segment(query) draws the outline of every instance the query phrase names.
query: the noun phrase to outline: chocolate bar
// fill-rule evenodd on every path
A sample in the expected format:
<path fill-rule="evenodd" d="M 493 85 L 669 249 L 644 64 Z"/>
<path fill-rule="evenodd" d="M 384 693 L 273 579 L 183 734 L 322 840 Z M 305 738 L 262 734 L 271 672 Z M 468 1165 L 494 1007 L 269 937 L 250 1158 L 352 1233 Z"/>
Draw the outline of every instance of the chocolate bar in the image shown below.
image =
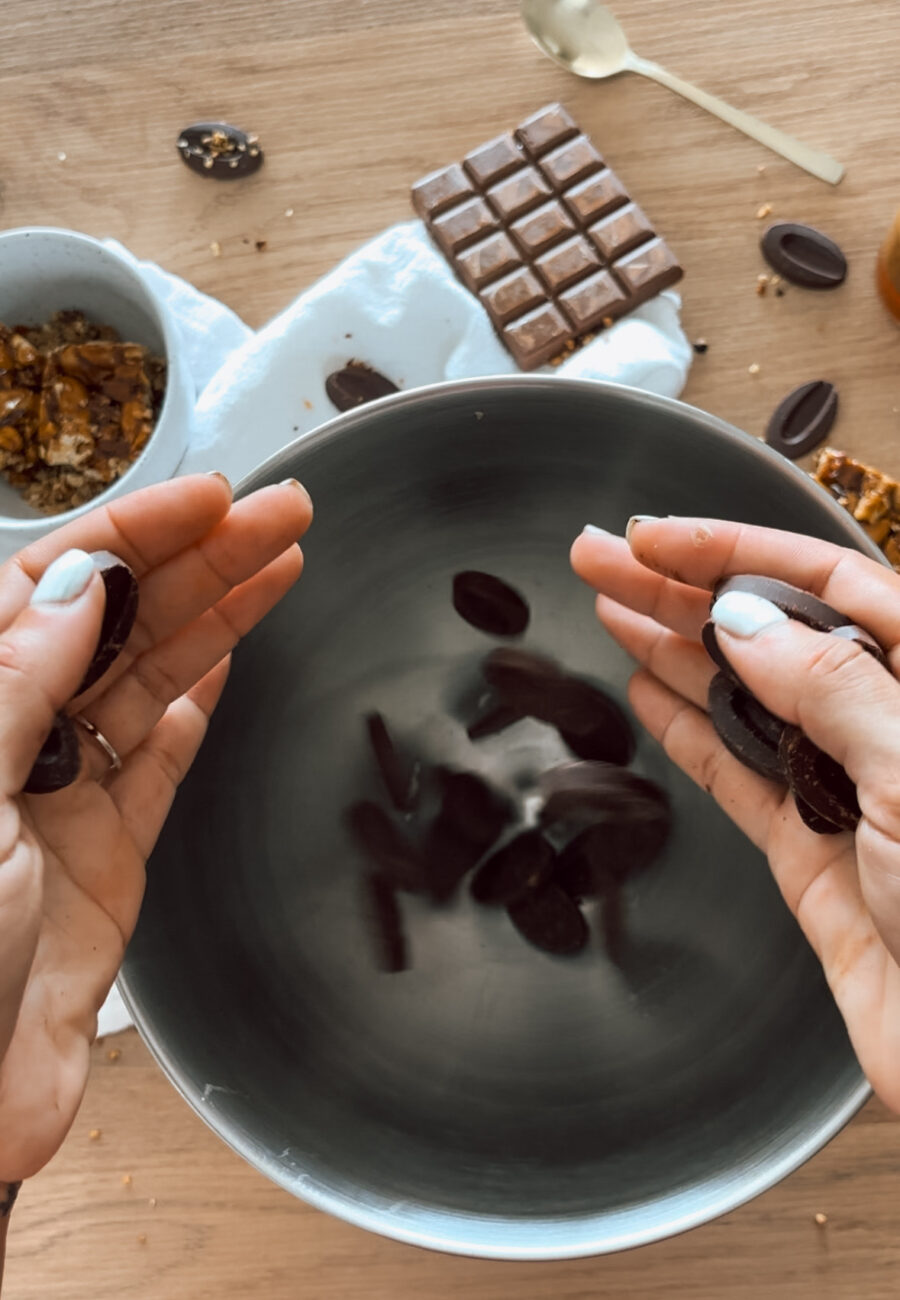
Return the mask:
<path fill-rule="evenodd" d="M 547 105 L 512 131 L 477 147 L 459 162 L 427 175 L 412 187 L 412 203 L 459 278 L 483 303 L 502 341 L 523 371 L 559 358 L 682 277 L 683 271 L 671 251 L 592 143 L 560 104 Z"/>

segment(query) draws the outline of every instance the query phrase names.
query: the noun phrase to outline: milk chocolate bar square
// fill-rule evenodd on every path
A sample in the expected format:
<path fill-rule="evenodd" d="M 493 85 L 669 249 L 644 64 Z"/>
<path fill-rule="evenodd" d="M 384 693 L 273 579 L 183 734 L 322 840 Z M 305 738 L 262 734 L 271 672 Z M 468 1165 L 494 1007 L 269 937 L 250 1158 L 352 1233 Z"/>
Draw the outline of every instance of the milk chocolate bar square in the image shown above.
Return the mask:
<path fill-rule="evenodd" d="M 470 151 L 461 162 L 431 173 L 411 187 L 413 204 L 461 281 L 481 300 L 501 338 L 523 371 L 561 358 L 598 329 L 606 327 L 682 277 L 683 272 L 671 250 L 594 145 L 560 104 L 552 104 L 538 111 L 514 129 Z"/>

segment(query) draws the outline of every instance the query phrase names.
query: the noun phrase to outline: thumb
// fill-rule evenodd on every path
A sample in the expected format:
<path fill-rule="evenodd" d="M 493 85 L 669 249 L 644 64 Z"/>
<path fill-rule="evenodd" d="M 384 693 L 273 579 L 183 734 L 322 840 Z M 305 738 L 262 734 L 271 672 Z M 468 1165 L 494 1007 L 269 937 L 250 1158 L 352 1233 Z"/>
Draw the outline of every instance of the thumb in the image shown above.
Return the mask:
<path fill-rule="evenodd" d="M 105 603 L 105 588 L 90 556 L 80 549 L 67 550 L 47 567 L 32 594 L 30 602 L 0 634 L 0 798 L 20 792 L 58 711 L 72 698 L 87 668 L 97 644 Z"/>
<path fill-rule="evenodd" d="M 719 646 L 745 685 L 772 713 L 800 727 L 812 741 L 844 767 L 856 786 L 862 817 L 855 835 L 862 894 L 890 951 L 900 960 L 900 682 L 858 643 L 812 629 L 788 617 L 770 601 L 745 593 L 731 592 L 717 599 L 710 613 Z"/>

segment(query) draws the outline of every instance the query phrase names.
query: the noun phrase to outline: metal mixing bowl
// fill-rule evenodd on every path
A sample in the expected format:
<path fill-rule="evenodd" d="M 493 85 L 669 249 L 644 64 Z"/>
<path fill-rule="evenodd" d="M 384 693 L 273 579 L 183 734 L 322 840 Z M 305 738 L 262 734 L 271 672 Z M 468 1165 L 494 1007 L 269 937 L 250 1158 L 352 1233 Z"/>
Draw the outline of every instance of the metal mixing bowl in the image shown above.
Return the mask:
<path fill-rule="evenodd" d="M 297 476 L 317 503 L 303 580 L 238 650 L 226 693 L 150 863 L 147 901 L 124 970 L 124 990 L 152 1052 L 192 1106 L 235 1149 L 271 1178 L 318 1207 L 400 1240 L 475 1255 L 534 1260 L 612 1251 L 663 1237 L 712 1218 L 771 1186 L 830 1140 L 868 1094 L 817 962 L 775 888 L 763 857 L 645 735 L 640 739 L 635 768 L 667 787 L 677 816 L 665 859 L 627 886 L 627 944 L 618 970 L 597 943 L 576 959 L 551 958 L 525 945 L 501 913 L 475 907 L 465 892 L 446 910 L 403 896 L 413 969 L 390 976 L 375 971 L 358 895 L 361 862 L 340 821 L 351 800 L 378 792 L 361 717 L 378 708 L 419 753 L 484 772 L 518 791 L 565 752 L 536 722 L 473 746 L 458 721 L 458 707 L 492 641 L 463 622 L 450 607 L 450 577 L 461 568 L 489 569 L 525 593 L 534 615 L 524 643 L 606 683 L 622 701 L 631 664 L 595 622 L 590 592 L 570 573 L 566 553 L 586 521 L 621 531 L 629 514 L 708 514 L 794 528 L 876 554 L 850 519 L 799 470 L 727 424 L 679 403 L 612 386 L 553 378 L 475 380 L 409 392 L 346 415 L 271 459 L 243 488 Z"/>

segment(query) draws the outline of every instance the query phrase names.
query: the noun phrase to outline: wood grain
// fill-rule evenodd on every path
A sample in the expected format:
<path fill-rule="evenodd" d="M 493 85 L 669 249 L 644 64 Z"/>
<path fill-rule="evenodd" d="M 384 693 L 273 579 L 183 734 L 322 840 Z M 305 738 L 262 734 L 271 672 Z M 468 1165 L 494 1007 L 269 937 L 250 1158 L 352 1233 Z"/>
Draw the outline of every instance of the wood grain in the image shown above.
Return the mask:
<path fill-rule="evenodd" d="M 801 381 L 827 377 L 840 387 L 841 411 L 830 440 L 900 475 L 900 333 L 882 311 L 871 286 L 875 251 L 900 196 L 896 146 L 900 85 L 896 72 L 900 11 L 883 0 L 730 0 L 703 6 L 683 0 L 620 0 L 616 7 L 638 51 L 842 159 L 849 173 L 838 189 L 826 187 L 653 84 L 626 77 L 600 86 L 577 82 L 542 58 L 528 42 L 509 0 L 266 0 L 219 0 L 215 7 L 190 0 L 80 0 L 77 9 L 6 0 L 1 51 L 6 130 L 0 209 L 2 225 L 57 224 L 112 236 L 220 297 L 257 326 L 361 241 L 408 214 L 408 183 L 552 99 L 561 98 L 592 134 L 685 261 L 685 326 L 710 344 L 694 366 L 685 397 L 755 433 L 779 399 Z M 874 1102 L 826 1150 L 781 1186 L 733 1215 L 670 1242 L 608 1259 L 516 1266 L 428 1254 L 363 1233 L 311 1210 L 270 1185 L 225 1148 L 185 1107 L 129 1032 L 114 1063 L 98 1045 L 84 1110 L 62 1152 L 22 1193 L 11 1231 L 5 1295 L 15 1300 L 302 1298 L 306 1300 L 621 1300 L 893 1300 L 900 1292 L 900 1124 Z M 763 203 L 777 216 L 819 223 L 843 245 L 852 265 L 847 285 L 836 293 L 756 294 Z M 268 158 L 260 174 L 239 186 L 216 186 L 186 172 L 173 145 L 185 121 L 222 116 L 261 134 Z"/>

